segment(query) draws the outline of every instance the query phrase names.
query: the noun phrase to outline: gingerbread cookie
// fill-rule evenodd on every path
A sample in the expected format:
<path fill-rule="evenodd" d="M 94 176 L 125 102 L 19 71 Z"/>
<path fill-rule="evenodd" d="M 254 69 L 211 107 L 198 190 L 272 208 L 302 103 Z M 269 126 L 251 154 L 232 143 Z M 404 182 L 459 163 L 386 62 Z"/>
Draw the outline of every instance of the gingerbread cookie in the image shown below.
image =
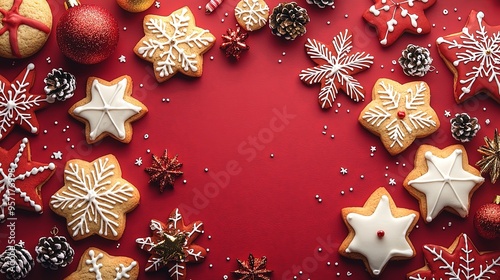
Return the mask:
<path fill-rule="evenodd" d="M 121 238 L 126 225 L 126 213 L 130 212 L 139 204 L 140 196 L 138 189 L 123 178 L 119 163 L 113 155 L 105 155 L 91 162 L 77 159 L 69 160 L 66 164 L 64 172 L 64 186 L 51 196 L 50 207 L 55 213 L 66 218 L 68 231 L 74 240 L 80 240 L 95 234 L 111 240 L 117 240 Z"/>
<path fill-rule="evenodd" d="M 384 146 L 392 156 L 401 153 L 411 145 L 415 139 L 425 137 L 433 133 L 439 128 L 440 124 L 439 120 L 435 112 L 430 105 L 430 89 L 426 82 L 417 81 L 404 84 L 400 84 L 392 80 L 383 78 L 376 81 L 372 91 L 372 101 L 363 109 L 358 119 L 361 124 L 372 133 L 379 136 Z"/>
<path fill-rule="evenodd" d="M 99 248 L 89 247 L 82 255 L 77 270 L 65 278 L 65 280 L 126 280 L 134 280 L 138 279 L 139 270 L 139 266 L 137 262 L 131 258 L 123 256 L 112 256 Z"/>
<path fill-rule="evenodd" d="M 352 47 L 352 33 L 347 29 L 333 38 L 331 45 L 326 45 L 313 39 L 307 39 L 307 43 L 305 44 L 306 52 L 317 66 L 302 70 L 299 76 L 302 81 L 309 84 L 321 83 L 321 89 L 319 95 L 319 102 L 322 108 L 331 108 L 333 105 L 339 90 L 344 91 L 353 100 L 357 102 L 363 100 L 365 91 L 361 84 L 352 76 L 369 68 L 373 63 L 374 57 L 363 52 L 359 53 L 350 54 Z"/>
<path fill-rule="evenodd" d="M 87 143 L 92 144 L 97 142 L 107 136 L 110 136 L 124 143 L 129 143 L 132 138 L 132 127 L 131 123 L 143 117 L 148 111 L 146 106 L 132 97 L 132 79 L 126 75 L 115 79 L 109 82 L 99 78 L 90 77 L 87 82 L 87 96 L 73 105 L 69 110 L 69 114 L 79 120 L 86 124 L 85 132 Z"/>
<path fill-rule="evenodd" d="M 457 214 L 462 217 L 467 217 L 469 210 L 470 200 L 475 190 L 484 182 L 484 178 L 480 177 L 480 172 L 469 164 L 467 154 L 465 148 L 461 145 L 455 145 L 449 146 L 441 150 L 435 147 L 428 145 L 421 145 L 417 151 L 415 158 L 414 168 L 405 179 L 403 184 L 410 194 L 419 200 L 420 211 L 426 222 L 431 222 L 443 209 Z"/>
<path fill-rule="evenodd" d="M 464 232 L 458 236 L 450 247 L 446 248 L 442 246 L 429 244 L 423 246 L 423 252 L 426 263 L 427 264 L 423 267 L 407 274 L 407 279 L 412 280 L 437 279 L 497 279 L 500 274 L 500 252 L 479 252 L 468 236 Z"/>
<path fill-rule="evenodd" d="M 373 0 L 374 4 L 363 14 L 363 17 L 368 23 L 376 28 L 379 41 L 382 46 L 391 46 L 403 33 L 407 32 L 415 34 L 425 34 L 431 32 L 431 24 L 425 15 L 424 10 L 432 6 L 437 0 L 414 0 L 410 1 L 404 0 L 393 0 L 389 1 L 385 0 Z"/>
<path fill-rule="evenodd" d="M 235 8 L 235 16 L 238 23 L 241 27 L 247 31 L 254 31 L 259 29 L 265 26 L 267 22 L 269 15 L 269 8 L 267 4 L 264 0 L 242 0 L 238 2 Z"/>
<path fill-rule="evenodd" d="M 461 103 L 480 92 L 487 92 L 495 101 L 500 102 L 500 86 L 498 81 L 500 76 L 498 57 L 500 54 L 500 49 L 496 47 L 500 36 L 500 25 L 496 26 L 490 26 L 484 20 L 484 12 L 472 10 L 465 26 L 460 32 L 443 37 L 439 37 L 437 40 L 439 54 L 454 75 L 454 95 L 456 103 Z"/>
<path fill-rule="evenodd" d="M 9 58 L 14 58 L 18 59 L 28 57 L 34 54 L 43 47 L 48 38 L 52 28 L 52 13 L 49 4 L 44 0 L 13 0 L 9 1 L 0 1 L 0 57 Z"/>
<path fill-rule="evenodd" d="M 24 138 L 9 150 L 0 148 L 0 195 L 1 199 L 0 208 L 0 221 L 4 221 L 8 216 L 12 216 L 15 209 L 22 209 L 42 213 L 42 202 L 41 189 L 43 185 L 53 174 L 56 167 L 52 162 L 48 164 L 36 162 L 31 160 L 30 146 L 27 138 Z"/>
<path fill-rule="evenodd" d="M 155 15 L 147 15 L 144 19 L 143 25 L 145 36 L 138 42 L 134 48 L 134 53 L 141 58 L 152 63 L 154 68 L 154 74 L 158 82 L 163 82 L 169 79 L 179 71 L 187 76 L 198 77 L 202 76 L 203 64 L 203 54 L 209 50 L 215 43 L 215 37 L 209 31 L 196 26 L 194 16 L 189 8 L 186 6 L 175 11 L 166 17 Z"/>
<path fill-rule="evenodd" d="M 408 209 L 396 207 L 395 203 L 386 189 L 382 187 L 374 191 L 366 202 L 363 207 L 353 207 L 343 208 L 341 212 L 344 221 L 349 230 L 349 234 L 342 243 L 339 248 L 339 253 L 346 257 L 356 259 L 362 259 L 371 276 L 379 276 L 389 260 L 398 260 L 411 258 L 415 256 L 415 250 L 408 236 L 418 220 L 419 216 L 418 212 Z"/>
<path fill-rule="evenodd" d="M 182 215 L 177 207 L 170 214 L 167 224 L 157 220 L 151 220 L 150 227 L 152 233 L 152 237 L 140 238 L 136 239 L 136 243 L 144 250 L 150 254 L 145 271 L 157 271 L 166 266 L 172 279 L 181 280 L 187 279 L 186 272 L 187 270 L 186 263 L 196 263 L 204 261 L 207 251 L 199 245 L 193 244 L 194 240 L 203 232 L 203 222 L 197 221 L 185 226 Z"/>

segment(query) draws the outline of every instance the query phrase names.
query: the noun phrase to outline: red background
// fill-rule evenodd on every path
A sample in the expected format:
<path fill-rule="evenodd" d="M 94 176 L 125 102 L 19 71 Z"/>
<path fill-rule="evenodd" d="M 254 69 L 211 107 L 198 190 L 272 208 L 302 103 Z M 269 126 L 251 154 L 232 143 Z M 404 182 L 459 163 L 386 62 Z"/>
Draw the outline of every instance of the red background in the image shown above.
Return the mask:
<path fill-rule="evenodd" d="M 236 259 L 246 259 L 250 252 L 257 257 L 267 256 L 273 279 L 320 279 L 347 278 L 347 271 L 352 273 L 351 279 L 369 279 L 362 262 L 341 257 L 336 251 L 348 232 L 340 216 L 340 208 L 352 206 L 362 206 L 373 190 L 384 185 L 394 198 L 397 206 L 418 210 L 418 203 L 402 186 L 403 180 L 412 169 L 415 151 L 423 142 L 442 148 L 457 142 L 451 137 L 449 119 L 443 115 L 446 110 L 455 113 L 466 112 L 478 118 L 482 127 L 475 139 L 465 145 L 472 165 L 481 158 L 476 149 L 484 143 L 483 136 L 491 137 L 498 124 L 499 105 L 484 95 L 479 95 L 460 105 L 453 100 L 453 77 L 437 54 L 435 38 L 461 31 L 472 8 L 485 11 L 485 21 L 491 25 L 500 25 L 497 15 L 500 9 L 495 1 L 439 1 L 425 13 L 434 26 L 430 34 L 419 36 L 405 35 L 389 48 L 380 47 L 373 30 L 362 19 L 361 14 L 373 4 L 370 0 L 336 1 L 336 8 L 319 9 L 300 0 L 299 4 L 307 9 L 311 18 L 306 35 L 293 41 L 286 41 L 271 34 L 268 27 L 251 33 L 247 41 L 251 49 L 237 62 L 227 59 L 219 48 L 220 36 L 236 23 L 233 10 L 237 0 L 226 0 L 211 16 L 204 13 L 205 0 L 161 1 L 161 8 L 152 7 L 144 13 L 132 14 L 124 11 L 113 1 L 88 0 L 83 3 L 101 5 L 109 9 L 119 22 L 120 38 L 118 48 L 110 58 L 98 65 L 82 66 L 65 59 L 58 50 L 54 31 L 43 49 L 31 58 L 16 61 L 0 60 L 0 74 L 11 80 L 31 62 L 35 62 L 37 75 L 32 93 L 43 93 L 43 78 L 51 69 L 61 67 L 77 76 L 78 88 L 74 97 L 63 103 L 57 103 L 37 112 L 42 133 L 33 136 L 17 128 L 0 145 L 10 149 L 21 137 L 29 136 L 33 160 L 49 163 L 53 152 L 62 151 L 64 160 L 52 160 L 59 169 L 42 189 L 44 211 L 42 215 L 17 210 L 16 239 L 25 241 L 29 251 L 35 256 L 34 248 L 40 236 L 49 236 L 52 227 L 58 226 L 60 235 L 68 236 L 64 219 L 50 212 L 48 200 L 63 184 L 62 172 L 66 161 L 75 158 L 91 161 L 110 152 L 119 159 L 124 178 L 134 184 L 141 192 L 141 204 L 127 216 L 127 226 L 123 237 L 117 242 L 94 237 L 71 243 L 76 251 L 75 261 L 67 268 L 54 272 L 37 265 L 27 279 L 60 279 L 75 270 L 82 252 L 90 246 L 97 246 L 112 255 L 123 255 L 135 258 L 141 266 L 140 278 L 167 279 L 167 271 L 145 274 L 143 270 L 149 255 L 136 246 L 135 238 L 149 236 L 149 221 L 153 218 L 165 221 L 173 208 L 180 207 L 188 223 L 199 219 L 205 223 L 205 233 L 194 242 L 211 250 L 204 263 L 188 265 L 188 279 L 220 279 L 237 269 Z M 371 87 L 378 78 L 385 77 L 402 83 L 419 79 L 406 77 L 395 62 L 408 43 L 429 46 L 434 60 L 435 71 L 421 79 L 430 85 L 432 95 L 431 102 L 441 121 L 441 128 L 431 136 L 418 140 L 400 155 L 390 156 L 377 137 L 361 127 L 357 120 L 359 113 L 370 100 Z M 219 40 L 204 56 L 204 70 L 201 78 L 189 78 L 179 74 L 160 85 L 155 81 L 151 64 L 133 54 L 132 48 L 142 36 L 142 19 L 147 14 L 167 15 L 185 5 L 189 6 L 195 15 L 197 25 L 210 30 Z M 83 133 L 84 125 L 68 115 L 67 110 L 71 105 L 85 96 L 85 82 L 90 75 L 110 80 L 126 74 L 132 77 L 134 84 L 133 96 L 149 107 L 149 114 L 133 124 L 134 136 L 130 145 L 108 138 L 94 145 L 87 145 Z M 323 111 L 316 101 L 320 85 L 307 86 L 297 78 L 301 70 L 314 65 L 304 51 L 305 38 L 313 38 L 326 43 L 346 27 L 354 32 L 354 52 L 367 51 L 375 57 L 372 68 L 355 76 L 367 90 L 367 100 L 358 104 L 340 92 L 335 103 L 341 105 Z M 429 225 L 420 220 L 410 236 L 418 254 L 414 259 L 389 263 L 382 275 L 381 279 L 403 279 L 408 272 L 423 266 L 422 245 L 429 243 L 449 246 L 461 232 L 468 233 L 479 250 L 500 250 L 500 244 L 480 238 L 474 230 L 471 216 L 464 219 L 446 212 L 441 214 Z M 175 187 L 160 194 L 157 187 L 149 185 L 144 168 L 151 164 L 151 154 L 161 155 L 166 148 L 170 155 L 178 154 L 185 174 L 176 182 Z M 500 190 L 485 174 L 486 181 L 472 198 L 470 213 L 491 200 Z M 54 28 L 64 10 L 62 1 L 48 0 L 54 15 Z M 0 248 L 7 246 L 6 223 L 0 225 Z M 284 123 L 275 113 L 285 111 L 289 116 Z M 272 10 L 280 1 L 266 0 Z M 140 156 L 145 164 L 139 167 L 133 163 Z M 389 186 L 389 178 L 395 178 L 397 185 Z M 126 64 L 117 60 L 122 54 L 126 57 Z M 349 170 L 344 176 L 340 172 L 341 166 Z M 371 157 L 370 146 L 378 148 Z M 315 195 L 323 199 L 320 204 Z"/>

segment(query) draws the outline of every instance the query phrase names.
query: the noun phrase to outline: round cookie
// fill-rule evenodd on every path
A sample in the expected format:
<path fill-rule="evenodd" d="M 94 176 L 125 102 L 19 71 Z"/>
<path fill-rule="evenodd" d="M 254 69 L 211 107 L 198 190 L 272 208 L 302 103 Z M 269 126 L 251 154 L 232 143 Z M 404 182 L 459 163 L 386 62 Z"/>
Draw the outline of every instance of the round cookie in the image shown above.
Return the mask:
<path fill-rule="evenodd" d="M 235 16 L 237 21 L 239 25 L 247 31 L 254 31 L 259 29 L 266 25 L 269 15 L 269 8 L 267 4 L 264 0 L 242 0 L 235 6 Z"/>
<path fill-rule="evenodd" d="M 5 0 L 0 2 L 0 57 L 9 58 L 15 58 L 19 59 L 28 57 L 34 54 L 42 48 L 49 37 L 52 27 L 52 13 L 49 5 L 46 0 Z"/>

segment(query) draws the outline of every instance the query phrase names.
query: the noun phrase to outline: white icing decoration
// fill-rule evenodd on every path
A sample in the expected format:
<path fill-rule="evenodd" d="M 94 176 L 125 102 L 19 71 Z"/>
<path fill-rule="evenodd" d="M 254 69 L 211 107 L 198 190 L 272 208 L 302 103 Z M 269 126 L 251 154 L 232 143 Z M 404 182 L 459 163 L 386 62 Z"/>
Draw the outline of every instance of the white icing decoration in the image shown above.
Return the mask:
<path fill-rule="evenodd" d="M 34 107 L 40 106 L 40 102 L 44 102 L 47 100 L 37 95 L 26 95 L 27 89 L 31 84 L 25 80 L 28 78 L 29 72 L 34 70 L 34 64 L 30 63 L 27 67 L 24 75 L 21 81 L 13 81 L 11 84 L 11 89 L 6 90 L 6 84 L 0 80 L 0 139 L 2 139 L 10 127 L 17 122 L 21 125 L 25 123 L 29 126 L 31 133 L 37 133 L 38 129 L 31 123 L 32 115 L 25 112 L 30 110 Z"/>
<path fill-rule="evenodd" d="M 22 173 L 18 173 L 18 163 L 25 152 L 29 142 L 27 138 L 23 138 L 19 147 L 18 152 L 12 162 L 6 163 L 3 167 L 0 162 L 0 194 L 2 194 L 0 208 L 0 222 L 6 218 L 6 211 L 10 201 L 14 195 L 17 195 L 30 205 L 36 212 L 42 212 L 42 206 L 38 204 L 29 196 L 18 187 L 16 186 L 16 182 L 25 180 L 27 177 L 34 176 L 47 170 L 54 170 L 56 166 L 52 163 L 38 167 L 34 167 L 30 170 L 25 171 Z M 24 156 L 29 158 L 29 154 Z"/>
<path fill-rule="evenodd" d="M 265 1 L 261 0 L 241 0 L 235 8 L 235 16 L 242 19 L 245 24 L 245 29 L 252 32 L 252 27 L 255 23 L 260 27 L 264 26 L 267 22 L 267 17 L 269 13 L 269 8 Z M 239 4 L 242 3 L 242 5 Z"/>
<path fill-rule="evenodd" d="M 404 93 L 397 92 L 391 84 L 387 84 L 382 80 L 379 84 L 382 89 L 377 91 L 379 98 L 384 101 L 383 106 L 376 106 L 366 111 L 362 117 L 370 124 L 378 127 L 387 120 L 389 123 L 385 125 L 386 131 L 392 141 L 390 148 L 397 144 L 399 147 L 403 147 L 408 135 L 412 133 L 412 131 L 429 127 L 436 127 L 436 122 L 432 116 L 422 109 L 429 106 L 424 101 L 425 92 L 427 89 L 427 84 L 423 82 L 416 85 L 414 89 L 410 88 Z M 405 118 L 399 118 L 397 113 L 401 111 L 405 113 Z M 400 107 L 399 103 L 404 101 L 404 110 Z"/>
<path fill-rule="evenodd" d="M 409 257 L 413 256 L 413 250 L 406 237 L 410 227 L 416 217 L 415 213 L 400 217 L 394 217 L 391 211 L 389 199 L 386 195 L 383 195 L 380 200 L 375 210 L 371 215 L 367 216 L 355 213 L 349 213 L 347 216 L 347 221 L 353 228 L 355 232 L 354 237 L 346 249 L 346 253 L 359 253 L 365 256 L 374 275 L 379 275 L 381 271 L 389 260 L 394 257 Z M 376 233 L 381 230 L 385 233 L 381 239 Z"/>
<path fill-rule="evenodd" d="M 91 140 L 95 140 L 100 135 L 105 132 L 111 133 L 119 139 L 123 140 L 126 136 L 125 122 L 131 117 L 141 112 L 142 108 L 133 104 L 128 102 L 124 99 L 128 81 L 125 77 L 119 82 L 111 86 L 103 85 L 96 79 L 92 82 L 91 89 L 91 102 L 75 108 L 73 112 L 76 115 L 87 120 L 90 126 L 90 131 L 89 136 Z"/>
<path fill-rule="evenodd" d="M 130 272 L 137 264 L 137 262 L 136 261 L 132 261 L 129 266 L 126 266 L 122 264 L 120 264 L 118 265 L 120 266 L 115 268 L 116 274 L 116 278 L 115 276 L 114 280 L 122 280 L 120 279 L 125 278 L 129 279 L 130 277 L 131 276 L 127 273 Z"/>
<path fill-rule="evenodd" d="M 175 280 L 179 280 L 184 278 L 184 276 L 183 270 L 184 272 L 186 267 L 180 263 L 176 263 L 167 271 L 170 273 L 170 277 Z"/>
<path fill-rule="evenodd" d="M 438 38 L 437 42 L 442 50 L 445 48 L 449 50 L 455 48 L 459 50 L 463 49 L 463 52 L 456 52 L 456 54 L 448 58 L 452 62 L 455 67 L 462 65 L 470 64 L 470 71 L 464 75 L 465 79 L 458 79 L 462 91 L 458 98 L 460 101 L 466 94 L 470 93 L 472 87 L 478 79 L 486 79 L 490 83 L 495 83 L 497 90 L 496 94 L 500 94 L 500 69 L 499 65 L 500 47 L 500 30 L 490 35 L 483 24 L 484 12 L 478 12 L 476 17 L 478 22 L 479 29 L 473 32 L 466 27 L 463 28 L 460 36 L 461 42 L 454 40 L 451 41 L 443 37 Z M 446 58 L 449 55 L 445 54 Z"/>
<path fill-rule="evenodd" d="M 94 272 L 96 280 L 101 280 L 103 279 L 101 271 L 100 271 L 104 264 L 97 262 L 104 258 L 104 254 L 100 253 L 96 256 L 95 251 L 90 249 L 88 253 L 90 258 L 85 260 L 86 264 L 92 266 L 89 268 L 89 272 Z M 131 261 L 130 265 L 126 266 L 120 263 L 118 267 L 115 268 L 116 274 L 114 280 L 120 280 L 124 278 L 129 279 L 130 277 L 129 272 L 137 265 L 137 261 Z"/>
<path fill-rule="evenodd" d="M 373 5 L 369 8 L 369 12 L 373 14 L 376 17 L 380 16 L 381 12 L 388 12 L 392 13 L 391 19 L 386 22 L 387 27 L 388 27 L 384 37 L 380 42 L 382 45 L 386 45 L 389 33 L 393 33 L 398 22 L 396 19 L 397 10 L 401 8 L 400 14 L 402 18 L 408 17 L 410 21 L 411 26 L 415 29 L 417 33 L 421 33 L 422 31 L 418 24 L 418 15 L 410 12 L 409 10 L 404 8 L 405 3 L 410 7 L 414 7 L 414 2 L 418 2 L 427 3 L 429 0 L 412 0 L 398 1 L 394 0 L 389 4 L 383 5 L 382 7 L 377 9 L 375 5 Z M 380 3 L 385 4 L 386 2 L 385 0 Z"/>
<path fill-rule="evenodd" d="M 50 203 L 54 208 L 64 210 L 65 208 L 72 209 L 73 213 L 68 221 L 68 225 L 73 231 L 73 236 L 88 234 L 90 231 L 88 227 L 89 223 L 95 223 L 100 225 L 99 232 L 100 235 L 108 236 L 108 229 L 114 237 L 119 235 L 117 231 L 119 215 L 113 212 L 114 206 L 122 203 L 128 200 L 133 194 L 135 187 L 126 183 L 119 181 L 111 181 L 110 177 L 114 176 L 114 172 L 117 167 L 109 162 L 109 158 L 105 158 L 99 158 L 93 165 L 93 170 L 89 170 L 82 168 L 77 164 L 70 161 L 66 170 L 64 170 L 66 186 L 66 190 L 52 195 Z"/>
<path fill-rule="evenodd" d="M 155 69 L 159 74 L 160 77 L 167 77 L 174 74 L 178 70 L 173 68 L 179 62 L 183 70 L 187 72 L 190 71 L 195 73 L 198 69 L 197 54 L 189 51 L 193 47 L 202 48 L 207 46 L 215 40 L 207 30 L 200 30 L 196 28 L 187 29 L 192 18 L 188 14 L 188 9 L 184 8 L 173 13 L 168 17 L 162 19 L 156 18 L 152 18 L 144 25 L 154 34 L 156 34 L 156 39 L 151 39 L 142 42 L 144 45 L 138 48 L 138 53 L 144 57 L 152 58 L 158 51 L 160 60 L 155 61 Z M 168 31 L 172 26 L 173 32 Z M 166 18 L 170 18 L 170 21 L 166 22 Z"/>
<path fill-rule="evenodd" d="M 334 53 L 323 44 L 315 40 L 307 39 L 306 47 L 308 55 L 313 59 L 320 59 L 326 61 L 326 64 L 319 65 L 314 67 L 303 70 L 299 75 L 300 79 L 310 84 L 319 83 L 324 79 L 326 80 L 319 94 L 319 98 L 322 108 L 328 108 L 333 107 L 333 103 L 339 90 L 334 82 L 338 81 L 341 85 L 345 85 L 347 95 L 353 100 L 357 102 L 364 98 L 362 91 L 364 87 L 350 74 L 354 71 L 359 71 L 367 69 L 373 64 L 374 57 L 363 52 L 358 52 L 349 56 L 352 46 L 352 36 L 347 29 L 333 38 L 332 43 L 334 47 Z"/>
<path fill-rule="evenodd" d="M 476 176 L 464 170 L 462 164 L 462 150 L 457 149 L 445 158 L 441 158 L 434 155 L 429 151 L 425 153 L 428 170 L 425 174 L 415 179 L 408 182 L 410 186 L 425 194 L 427 205 L 427 214 L 426 221 L 431 222 L 445 207 L 449 207 L 453 209 L 462 217 L 467 217 L 469 208 L 469 195 L 472 189 L 478 184 L 483 182 L 484 178 Z"/>

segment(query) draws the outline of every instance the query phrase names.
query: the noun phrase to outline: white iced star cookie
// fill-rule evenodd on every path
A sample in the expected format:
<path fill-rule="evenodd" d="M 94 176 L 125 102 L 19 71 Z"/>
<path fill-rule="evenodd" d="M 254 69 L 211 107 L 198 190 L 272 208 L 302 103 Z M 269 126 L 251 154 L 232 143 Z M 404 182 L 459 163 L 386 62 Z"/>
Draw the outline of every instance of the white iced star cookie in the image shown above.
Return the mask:
<path fill-rule="evenodd" d="M 407 176 L 403 184 L 410 194 L 419 200 L 420 211 L 426 222 L 431 222 L 438 214 L 444 210 L 457 214 L 462 217 L 467 217 L 469 210 L 470 200 L 474 191 L 481 186 L 485 179 L 480 176 L 480 172 L 469 164 L 467 154 L 465 148 L 461 145 L 453 145 L 441 150 L 435 147 L 428 145 L 421 145 L 417 151 L 415 158 L 415 167 Z"/>
<path fill-rule="evenodd" d="M 148 111 L 147 107 L 139 101 L 131 97 L 132 91 L 132 79 L 128 76 L 124 75 L 109 82 L 100 78 L 90 77 L 87 82 L 87 96 L 73 105 L 69 110 L 69 114 L 78 120 L 86 124 L 86 139 L 89 144 L 96 143 L 108 135 L 124 143 L 129 143 L 132 138 L 132 122 L 143 117 Z"/>
<path fill-rule="evenodd" d="M 372 276 L 379 276 L 389 260 L 409 259 L 415 256 L 415 250 L 408 236 L 411 231 L 418 221 L 419 216 L 418 212 L 408 209 L 396 207 L 392 198 L 385 188 L 381 187 L 374 191 L 365 203 L 363 207 L 353 207 L 343 208 L 341 212 L 344 221 L 349 230 L 348 235 L 339 247 L 339 253 L 345 257 L 362 260 Z"/>

